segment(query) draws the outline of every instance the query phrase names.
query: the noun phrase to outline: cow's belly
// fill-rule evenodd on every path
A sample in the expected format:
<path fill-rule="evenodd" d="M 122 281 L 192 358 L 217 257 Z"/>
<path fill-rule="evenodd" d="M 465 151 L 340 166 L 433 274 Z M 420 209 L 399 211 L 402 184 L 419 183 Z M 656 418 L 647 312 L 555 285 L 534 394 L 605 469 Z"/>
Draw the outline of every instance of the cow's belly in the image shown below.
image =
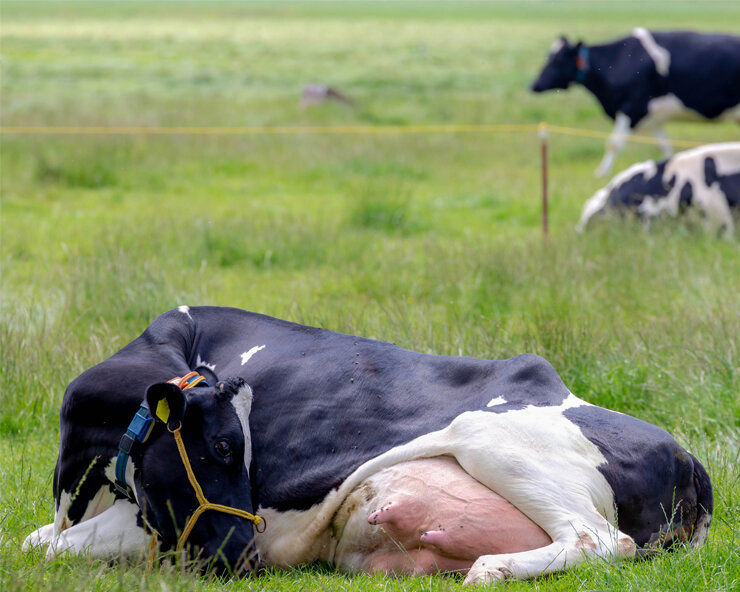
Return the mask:
<path fill-rule="evenodd" d="M 332 525 L 337 544 L 333 559 L 339 567 L 351 571 L 381 572 L 402 574 L 435 573 L 439 571 L 466 571 L 480 555 L 523 551 L 543 547 L 552 541 L 543 530 L 503 498 L 474 479 L 451 457 L 436 457 L 405 462 L 381 471 L 364 482 L 349 495 L 336 515 Z"/>

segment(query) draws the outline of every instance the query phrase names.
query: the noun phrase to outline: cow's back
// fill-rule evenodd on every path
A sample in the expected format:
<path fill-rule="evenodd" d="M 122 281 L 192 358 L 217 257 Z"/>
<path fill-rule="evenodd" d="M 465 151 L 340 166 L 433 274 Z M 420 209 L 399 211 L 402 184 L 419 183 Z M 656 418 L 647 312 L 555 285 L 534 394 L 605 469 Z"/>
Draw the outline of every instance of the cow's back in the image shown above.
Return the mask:
<path fill-rule="evenodd" d="M 709 34 L 693 32 L 652 32 L 655 42 L 670 53 L 670 67 L 664 83 L 666 92 L 677 96 L 685 106 L 709 118 L 717 117 L 740 102 L 740 36 L 725 34 Z"/>
<path fill-rule="evenodd" d="M 241 375 L 253 388 L 254 398 L 250 420 L 254 451 L 253 483 L 256 503 L 282 510 L 307 508 L 319 501 L 364 462 L 424 434 L 443 429 L 464 411 L 491 409 L 500 412 L 534 406 L 559 405 L 570 394 L 551 365 L 538 355 L 526 354 L 501 361 L 431 355 L 410 351 L 392 344 L 299 325 L 236 309 L 205 307 L 189 309 L 197 327 L 195 343 L 189 358 L 215 364 L 219 376 Z"/>

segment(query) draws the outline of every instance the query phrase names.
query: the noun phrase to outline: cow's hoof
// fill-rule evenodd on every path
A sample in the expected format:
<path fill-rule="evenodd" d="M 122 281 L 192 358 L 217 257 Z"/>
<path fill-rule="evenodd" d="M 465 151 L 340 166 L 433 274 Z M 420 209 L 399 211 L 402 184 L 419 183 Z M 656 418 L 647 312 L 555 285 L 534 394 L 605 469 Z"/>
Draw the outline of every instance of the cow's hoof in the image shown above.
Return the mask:
<path fill-rule="evenodd" d="M 24 552 L 36 547 L 43 548 L 48 547 L 54 537 L 54 524 L 48 524 L 38 529 L 26 537 L 22 545 L 22 549 Z"/>
<path fill-rule="evenodd" d="M 465 585 L 482 585 L 505 581 L 513 576 L 512 572 L 507 568 L 501 565 L 495 566 L 495 563 L 490 563 L 486 560 L 480 562 L 476 561 L 470 569 L 463 583 Z"/>

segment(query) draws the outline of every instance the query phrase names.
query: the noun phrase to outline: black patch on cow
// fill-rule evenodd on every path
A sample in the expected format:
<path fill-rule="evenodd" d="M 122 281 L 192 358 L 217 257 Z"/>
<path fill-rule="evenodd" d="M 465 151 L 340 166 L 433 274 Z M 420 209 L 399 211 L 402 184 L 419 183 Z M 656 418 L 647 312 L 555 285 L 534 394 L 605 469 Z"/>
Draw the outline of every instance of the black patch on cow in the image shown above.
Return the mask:
<path fill-rule="evenodd" d="M 607 207 L 619 211 L 630 211 L 637 214 L 640 206 L 647 196 L 657 198 L 666 197 L 677 181 L 674 175 L 667 183 L 663 179 L 664 172 L 668 160 L 655 163 L 655 173 L 647 176 L 644 171 L 637 173 L 611 189 L 607 202 Z"/>
<path fill-rule="evenodd" d="M 679 212 L 683 213 L 692 205 L 693 199 L 693 188 L 691 182 L 686 182 L 682 188 L 680 192 L 679 199 Z"/>
<path fill-rule="evenodd" d="M 670 65 L 667 77 L 659 74 L 652 59 L 637 38 L 630 36 L 604 44 L 588 46 L 588 68 L 580 82 L 596 97 L 606 114 L 613 119 L 619 111 L 629 117 L 632 129 L 648 114 L 649 100 L 671 94 L 675 96 L 688 108 L 708 119 L 714 119 L 740 102 L 740 37 L 735 35 L 683 32 L 653 32 L 652 35 L 658 45 L 667 50 L 670 56 Z M 575 63 L 577 52 L 566 40 L 557 55 L 551 56 L 532 88 L 539 92 L 553 88 L 564 88 L 576 79 Z"/>
<path fill-rule="evenodd" d="M 740 209 L 740 171 L 725 175 L 720 175 L 717 170 L 716 160 L 712 157 L 707 157 L 704 162 L 704 168 L 705 182 L 708 187 L 717 182 L 720 189 L 725 196 L 728 206 L 732 209 Z"/>
<path fill-rule="evenodd" d="M 565 410 L 563 415 L 580 428 L 585 437 L 597 446 L 606 459 L 606 463 L 598 468 L 614 491 L 619 529 L 633 537 L 638 546 L 644 546 L 656 538 L 671 518 L 673 529 L 682 526 L 693 528 L 699 514 L 697 506 L 697 490 L 694 483 L 694 462 L 689 454 L 679 446 L 672 436 L 662 429 L 630 416 L 592 406 L 581 406 Z M 676 487 L 665 487 L 673 483 Z"/>

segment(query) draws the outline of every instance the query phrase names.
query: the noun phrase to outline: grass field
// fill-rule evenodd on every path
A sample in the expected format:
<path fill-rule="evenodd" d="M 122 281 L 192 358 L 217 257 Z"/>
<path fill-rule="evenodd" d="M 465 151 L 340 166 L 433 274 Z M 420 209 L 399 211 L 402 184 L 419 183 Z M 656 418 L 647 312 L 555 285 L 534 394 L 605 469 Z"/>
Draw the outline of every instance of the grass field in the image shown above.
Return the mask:
<path fill-rule="evenodd" d="M 551 238 L 545 245 L 539 233 L 538 143 L 535 133 L 228 136 L 2 136 L 1 157 L 2 299 L 0 329 L 0 590 L 457 590 L 462 580 L 451 576 L 407 579 L 337 575 L 321 566 L 234 581 L 207 580 L 166 566 L 148 575 L 142 565 L 63 557 L 47 563 L 38 552 L 22 553 L 19 544 L 30 531 L 52 520 L 51 476 L 58 445 L 58 410 L 66 383 L 131 340 L 159 313 L 181 304 L 231 305 L 326 328 L 377 338 L 423 352 L 495 358 L 531 351 L 549 358 L 571 390 L 588 401 L 634 415 L 668 429 L 704 462 L 714 482 L 716 513 L 707 546 L 660 556 L 651 562 L 586 565 L 564 574 L 506 585 L 506 590 L 681 590 L 737 590 L 740 585 L 739 397 L 740 263 L 738 244 L 711 237 L 690 225 L 665 222 L 646 232 L 634 223 L 605 224 L 580 237 L 572 232 L 583 202 L 602 184 L 591 176 L 604 148 L 599 139 L 551 137 Z M 591 41 L 622 35 L 635 26 L 732 31 L 740 20 L 740 4 L 726 2 L 370 3 L 3 2 L 0 27 L 2 125 L 271 125 L 549 123 L 609 131 L 610 125 L 583 88 L 537 97 L 526 91 L 554 37 L 562 32 Z M 310 81 L 333 84 L 355 99 L 355 104 L 297 108 L 301 87 Z M 713 141 L 738 139 L 737 125 L 675 123 L 667 128 L 673 138 Z M 629 145 L 617 161 L 616 170 L 658 153 L 653 147 Z"/>

